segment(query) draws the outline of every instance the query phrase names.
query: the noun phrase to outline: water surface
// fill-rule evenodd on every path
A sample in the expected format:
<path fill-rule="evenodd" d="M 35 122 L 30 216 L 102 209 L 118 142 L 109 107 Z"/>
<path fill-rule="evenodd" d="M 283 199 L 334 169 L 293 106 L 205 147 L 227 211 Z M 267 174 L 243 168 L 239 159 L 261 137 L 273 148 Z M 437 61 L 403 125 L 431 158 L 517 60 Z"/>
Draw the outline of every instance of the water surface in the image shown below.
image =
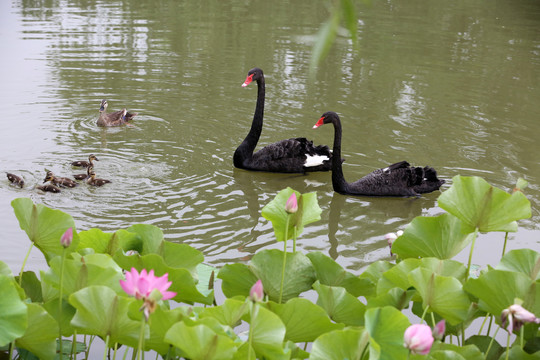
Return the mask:
<path fill-rule="evenodd" d="M 258 65 L 265 71 L 267 96 L 264 127 L 259 145 L 291 137 L 306 136 L 318 143 L 332 144 L 332 127 L 310 130 L 323 112 L 331 110 L 340 113 L 344 129 L 343 150 L 345 176 L 350 182 L 373 170 L 401 160 L 435 167 L 449 186 L 454 175 L 479 175 L 495 186 L 509 191 L 520 176 L 531 182 L 526 192 L 533 206 L 533 218 L 520 222 L 520 231 L 510 236 L 509 249 L 527 247 L 540 251 L 540 165 L 537 158 L 540 104 L 540 3 L 530 0 L 483 2 L 374 1 L 370 6 L 358 2 L 359 44 L 355 50 L 347 37 L 339 36 L 328 57 L 320 65 L 314 78 L 309 78 L 309 61 L 315 35 L 328 16 L 325 3 L 246 1 L 179 2 L 175 1 L 15 1 L 0 4 L 0 37 L 2 42 L 0 100 L 3 113 L 0 140 L 0 169 L 22 175 L 28 185 L 22 190 L 10 186 L 5 178 L 0 183 L 1 258 L 17 272 L 30 242 L 19 228 L 9 202 L 17 197 L 31 197 L 35 202 L 66 211 L 74 217 L 79 232 L 96 226 L 108 232 L 140 222 L 160 226 L 168 240 L 187 243 L 203 251 L 207 262 L 215 265 L 246 260 L 261 248 L 277 247 L 270 224 L 260 216 L 260 210 L 282 189 L 288 186 L 302 192 L 317 191 L 323 219 L 307 227 L 299 240 L 300 250 L 322 250 L 353 272 L 376 260 L 390 258 L 383 234 L 402 228 L 416 216 L 442 213 L 436 202 L 439 191 L 418 199 L 350 197 L 333 193 L 329 173 L 286 175 L 249 172 L 232 168 L 232 154 L 249 130 L 255 106 L 256 86 L 240 87 L 249 69 Z M 45 167 L 65 177 L 78 172 L 70 167 L 70 161 L 84 159 L 92 152 L 99 157 L 95 172 L 114 183 L 99 189 L 82 186 L 56 194 L 42 194 L 33 188 L 44 180 Z M 139 113 L 131 126 L 106 130 L 96 126 L 99 105 L 102 98 L 108 99 L 110 112 L 126 107 Z M 475 260 L 479 264 L 496 263 L 502 249 L 503 234 L 481 235 Z M 32 253 L 30 267 L 39 268 L 44 262 L 37 250 Z"/>

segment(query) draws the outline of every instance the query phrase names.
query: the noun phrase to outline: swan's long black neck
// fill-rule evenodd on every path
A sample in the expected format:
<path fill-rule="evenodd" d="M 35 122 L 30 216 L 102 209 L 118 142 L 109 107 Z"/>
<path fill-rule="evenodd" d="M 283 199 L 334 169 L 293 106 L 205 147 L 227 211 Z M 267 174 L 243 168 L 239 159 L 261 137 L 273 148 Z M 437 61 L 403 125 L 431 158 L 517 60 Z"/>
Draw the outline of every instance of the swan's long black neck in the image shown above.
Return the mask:
<path fill-rule="evenodd" d="M 258 89 L 256 106 L 252 123 L 251 128 L 245 139 L 236 150 L 234 154 L 233 160 L 235 167 L 242 168 L 245 166 L 243 164 L 246 159 L 251 159 L 259 139 L 262 131 L 264 111 L 265 95 L 265 80 L 263 76 L 257 80 L 257 85 Z"/>
<path fill-rule="evenodd" d="M 339 118 L 334 118 L 332 122 L 334 126 L 334 140 L 332 156 L 332 182 L 334 190 L 339 193 L 347 193 L 348 185 L 344 177 L 342 169 L 341 145 L 342 133 L 342 129 L 341 124 Z"/>

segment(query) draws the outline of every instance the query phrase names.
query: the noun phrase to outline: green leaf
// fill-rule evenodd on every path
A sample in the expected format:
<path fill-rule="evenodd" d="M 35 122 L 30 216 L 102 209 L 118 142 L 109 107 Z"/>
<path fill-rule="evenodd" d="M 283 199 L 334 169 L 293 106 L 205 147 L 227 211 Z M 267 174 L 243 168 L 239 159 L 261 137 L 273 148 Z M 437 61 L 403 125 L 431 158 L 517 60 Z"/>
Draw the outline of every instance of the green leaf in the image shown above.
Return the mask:
<path fill-rule="evenodd" d="M 434 257 L 440 259 L 451 259 L 472 242 L 475 235 L 474 229 L 464 224 L 456 217 L 446 213 L 439 216 L 433 217 L 416 217 L 405 229 L 403 234 L 396 239 L 392 246 L 392 252 L 396 254 L 401 258 Z"/>
<path fill-rule="evenodd" d="M 372 284 L 370 280 L 361 278 L 344 270 L 339 264 L 325 254 L 317 251 L 308 253 L 307 256 L 311 261 L 315 270 L 317 278 L 321 284 L 329 286 L 338 286 L 343 287 L 351 294 L 356 297 L 370 294 Z"/>
<path fill-rule="evenodd" d="M 140 236 L 143 246 L 142 251 L 139 252 L 142 254 L 160 253 L 161 245 L 165 242 L 164 241 L 163 233 L 161 229 L 153 225 L 145 224 L 135 224 L 126 229 L 127 232 L 135 233 Z"/>
<path fill-rule="evenodd" d="M 465 345 L 472 345 L 479 349 L 484 355 L 489 347 L 490 348 L 489 355 L 484 359 L 489 360 L 497 360 L 504 351 L 504 348 L 499 344 L 497 340 L 493 340 L 492 336 L 482 335 L 483 336 L 478 335 L 474 335 L 466 339 Z"/>
<path fill-rule="evenodd" d="M 0 275 L 0 289 L 2 289 L 2 296 L 0 296 L 0 325 L 0 346 L 4 346 L 16 339 L 20 337 L 25 333 L 28 323 L 27 306 L 20 298 L 12 276 Z"/>
<path fill-rule="evenodd" d="M 16 340 L 16 346 L 27 350 L 38 356 L 41 360 L 54 359 L 56 352 L 56 339 L 59 333 L 56 321 L 39 305 L 30 303 L 28 305 L 28 323 L 31 324 L 27 329 L 23 336 Z"/>
<path fill-rule="evenodd" d="M 514 303 L 516 298 L 524 300 L 523 307 L 534 313 L 535 312 L 534 305 L 540 306 L 540 302 L 535 299 L 534 283 L 526 274 L 511 271 L 493 270 L 489 270 L 477 279 L 469 279 L 464 286 L 465 290 L 479 299 L 479 308 L 494 315 L 497 319 L 502 311 Z"/>
<path fill-rule="evenodd" d="M 369 342 L 369 334 L 365 331 L 349 328 L 351 329 L 333 331 L 322 335 L 314 341 L 310 355 L 308 360 L 334 360 L 355 359 L 359 359 Z"/>
<path fill-rule="evenodd" d="M 499 231 L 517 231 L 517 225 L 515 221 L 531 217 L 531 207 L 529 201 L 522 192 L 518 191 L 511 194 L 490 185 L 483 179 L 479 177 L 469 177 L 455 176 L 451 187 L 440 195 L 438 199 L 439 206 L 458 218 L 470 227 L 477 228 L 480 232 Z"/>
<path fill-rule="evenodd" d="M 537 352 L 533 354 L 529 354 L 524 351 L 520 346 L 514 346 L 510 348 L 509 354 L 507 357 L 506 352 L 506 351 L 500 356 L 499 360 L 504 360 L 508 359 L 517 360 L 540 360 L 540 352 Z"/>
<path fill-rule="evenodd" d="M 437 275 L 428 269 L 422 268 L 417 268 L 408 275 L 411 283 L 416 289 L 422 298 L 424 310 L 428 307 L 430 310 L 435 312 L 447 320 L 450 324 L 455 325 L 463 321 L 467 318 L 468 310 L 471 303 L 467 295 L 463 290 L 460 282 L 456 278 Z"/>
<path fill-rule="evenodd" d="M 280 191 L 273 200 L 263 207 L 261 215 L 266 219 L 272 222 L 277 242 L 291 239 L 296 235 L 297 238 L 302 232 L 305 225 L 320 220 L 320 215 L 322 211 L 318 204 L 315 192 L 311 193 L 301 194 L 289 187 Z M 285 211 L 285 206 L 287 201 L 294 191 L 296 195 L 298 204 L 298 212 L 290 214 Z M 289 219 L 289 225 L 287 229 L 287 219 Z M 287 239 L 284 238 L 287 233 Z"/>
<path fill-rule="evenodd" d="M 402 309 L 407 308 L 412 297 L 415 291 L 407 291 L 396 287 L 391 289 L 386 292 L 382 293 L 375 297 L 368 298 L 367 307 L 368 308 L 391 306 L 397 309 Z"/>
<path fill-rule="evenodd" d="M 218 320 L 221 324 L 226 325 L 233 328 L 240 324 L 241 318 L 247 313 L 248 309 L 246 302 L 233 299 L 226 299 L 223 304 L 219 306 L 210 307 L 203 309 L 205 310 L 198 315 L 202 318 L 208 317 L 212 317 Z"/>
<path fill-rule="evenodd" d="M 334 7 L 331 14 L 330 19 L 323 24 L 318 33 L 316 37 L 314 45 L 312 49 L 312 53 L 310 61 L 310 68 L 309 72 L 313 75 L 316 68 L 319 64 L 327 55 L 336 37 L 339 28 L 340 16 L 340 12 L 338 7 Z"/>
<path fill-rule="evenodd" d="M 512 250 L 505 254 L 498 265 L 494 268 L 498 270 L 502 270 L 520 272 L 528 276 L 533 280 L 540 280 L 540 253 L 537 252 L 531 249 L 519 249 L 515 250 Z"/>
<path fill-rule="evenodd" d="M 323 308 L 314 304 L 309 300 L 301 298 L 293 298 L 285 304 L 279 304 L 272 302 L 267 303 L 268 309 L 280 317 L 286 328 L 286 333 L 285 338 L 295 343 L 304 342 L 312 342 L 319 336 L 327 332 L 343 329 L 344 325 L 333 323 L 325 312 Z"/>
<path fill-rule="evenodd" d="M 257 276 L 253 273 L 247 265 L 239 263 L 224 265 L 218 273 L 217 277 L 222 280 L 222 290 L 225 296 L 229 298 L 239 295 L 247 297 L 253 284 L 258 280 Z"/>
<path fill-rule="evenodd" d="M 175 324 L 181 321 L 186 317 L 187 309 L 180 307 L 175 308 L 171 310 L 167 309 L 163 306 L 158 306 L 154 312 L 150 315 L 150 319 L 148 323 L 150 328 L 150 337 L 144 341 L 145 351 L 153 350 L 162 355 L 166 355 L 169 350 L 169 344 L 164 341 L 166 335 L 169 329 Z"/>
<path fill-rule="evenodd" d="M 406 359 L 408 351 L 403 345 L 403 339 L 404 333 L 410 324 L 406 316 L 396 309 L 391 307 L 386 307 L 382 308 L 376 308 L 368 309 L 365 314 L 365 327 L 370 336 L 370 358 L 383 360 Z"/>
<path fill-rule="evenodd" d="M 194 360 L 221 360 L 230 359 L 236 351 L 237 346 L 231 338 L 218 334 L 209 327 L 202 324 L 191 326 L 186 325 L 184 322 L 178 322 L 171 327 L 165 336 L 165 341 L 182 350 L 187 355 L 184 357 Z"/>
<path fill-rule="evenodd" d="M 57 324 L 61 324 L 62 334 L 64 336 L 70 336 L 74 334 L 74 330 L 70 323 L 72 319 L 75 314 L 75 309 L 66 301 L 62 301 L 62 308 L 60 314 L 59 305 L 59 299 L 55 297 L 55 299 L 44 303 L 43 307 L 55 320 Z"/>
<path fill-rule="evenodd" d="M 75 224 L 73 218 L 69 215 L 59 210 L 53 210 L 41 204 L 34 204 L 30 198 L 19 198 L 12 201 L 11 203 L 22 230 L 26 232 L 29 238 L 34 244 L 44 255 L 48 264 L 53 257 L 63 254 L 64 247 L 60 243 L 60 238 L 68 228 L 73 228 L 73 240 L 71 245 L 66 249 L 68 253 L 77 249 L 79 240 L 78 236 L 75 230 Z"/>
<path fill-rule="evenodd" d="M 328 287 L 317 282 L 312 286 L 317 292 L 319 296 L 316 304 L 323 308 L 333 321 L 349 325 L 362 326 L 364 322 L 365 305 L 343 288 L 339 287 Z"/>
<path fill-rule="evenodd" d="M 251 328 L 252 340 L 252 345 L 258 357 L 261 358 L 275 359 L 277 360 L 290 358 L 290 354 L 286 354 L 283 345 L 286 329 L 280 318 L 277 315 L 263 307 L 254 304 L 251 314 L 249 322 Z"/>
<path fill-rule="evenodd" d="M 268 296 L 270 300 L 278 302 L 279 298 L 283 260 L 283 252 L 275 248 L 270 250 L 263 250 L 254 255 L 249 266 L 252 271 L 263 284 L 264 291 Z M 315 273 L 311 262 L 303 253 L 297 252 L 295 253 L 286 253 L 286 262 L 282 301 L 284 302 L 297 296 L 304 291 L 310 290 L 312 285 L 315 280 Z"/>
<path fill-rule="evenodd" d="M 360 279 L 369 281 L 369 286 L 365 290 L 365 296 L 370 296 L 374 295 L 376 290 L 377 284 L 383 275 L 382 274 L 396 265 L 390 263 L 386 261 L 377 261 L 372 263 L 371 263 L 359 277 Z"/>
<path fill-rule="evenodd" d="M 138 344 L 140 326 L 140 322 L 131 320 L 128 316 L 129 304 L 136 299 L 118 296 L 113 290 L 105 286 L 89 286 L 72 294 L 69 298 L 69 303 L 77 309 L 76 313 L 71 322 L 72 326 L 78 329 L 79 334 L 97 335 L 104 339 L 109 335 L 109 344 L 120 343 L 136 348 Z M 148 338 L 148 327 L 145 330 L 145 338 Z"/>
<path fill-rule="evenodd" d="M 22 281 L 21 285 L 24 290 L 27 297 L 33 302 L 43 302 L 41 283 L 34 272 L 30 271 L 25 271 L 22 276 Z"/>
<path fill-rule="evenodd" d="M 351 0 L 341 0 L 341 5 L 342 13 L 345 23 L 345 25 L 349 32 L 354 47 L 356 46 L 357 40 L 358 19 L 356 15 L 356 11 L 354 6 L 354 2 Z"/>

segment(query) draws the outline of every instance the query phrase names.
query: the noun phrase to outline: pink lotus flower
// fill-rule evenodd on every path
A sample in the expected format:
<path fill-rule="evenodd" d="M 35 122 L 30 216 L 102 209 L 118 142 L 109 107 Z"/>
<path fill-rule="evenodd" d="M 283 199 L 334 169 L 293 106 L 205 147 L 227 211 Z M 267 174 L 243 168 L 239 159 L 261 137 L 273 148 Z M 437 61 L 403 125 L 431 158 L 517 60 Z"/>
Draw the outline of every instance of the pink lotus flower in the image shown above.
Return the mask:
<path fill-rule="evenodd" d="M 68 228 L 61 237 L 60 242 L 63 247 L 66 248 L 70 246 L 72 242 L 73 236 L 73 230 L 72 228 Z"/>
<path fill-rule="evenodd" d="M 261 280 L 258 280 L 252 287 L 250 290 L 250 297 L 253 302 L 261 302 L 264 296 L 263 287 Z"/>
<path fill-rule="evenodd" d="M 298 208 L 297 198 L 295 192 L 293 192 L 287 201 L 285 207 L 286 212 L 291 214 L 297 212 Z"/>
<path fill-rule="evenodd" d="M 139 274 L 135 268 L 132 268 L 130 272 L 126 272 L 126 280 L 120 280 L 120 285 L 126 293 L 133 296 L 137 299 L 148 298 L 153 291 L 156 290 L 161 294 L 161 299 L 166 300 L 173 298 L 177 293 L 168 291 L 167 290 L 173 282 L 168 282 L 168 274 L 166 273 L 160 277 L 156 277 L 152 269 L 148 274 L 145 268 Z"/>
<path fill-rule="evenodd" d="M 540 322 L 540 318 L 538 318 L 532 313 L 527 310 L 518 304 L 514 304 L 502 311 L 501 318 L 502 326 L 510 332 L 514 331 L 519 330 L 524 323 L 529 323 L 533 322 L 539 324 Z"/>
<path fill-rule="evenodd" d="M 404 334 L 404 346 L 410 350 L 413 354 L 417 354 L 424 355 L 429 353 L 434 340 L 432 335 L 432 331 L 430 327 L 424 324 L 414 324 L 407 328 Z"/>
<path fill-rule="evenodd" d="M 437 323 L 433 329 L 432 334 L 435 339 L 440 340 L 443 338 L 445 331 L 445 320 L 443 319 Z"/>

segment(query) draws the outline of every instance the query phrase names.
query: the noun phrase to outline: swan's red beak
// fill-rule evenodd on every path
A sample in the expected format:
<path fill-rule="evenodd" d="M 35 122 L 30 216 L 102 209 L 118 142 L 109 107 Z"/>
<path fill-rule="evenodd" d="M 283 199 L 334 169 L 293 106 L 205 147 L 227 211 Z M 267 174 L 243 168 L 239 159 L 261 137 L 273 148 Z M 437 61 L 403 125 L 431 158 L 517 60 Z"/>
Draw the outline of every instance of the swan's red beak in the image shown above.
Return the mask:
<path fill-rule="evenodd" d="M 242 85 L 242 87 L 245 87 L 249 85 L 253 80 L 253 78 L 254 74 L 250 74 L 252 75 L 248 75 L 245 81 Z"/>
<path fill-rule="evenodd" d="M 321 117 L 318 121 L 313 127 L 313 129 L 315 129 L 319 127 L 324 124 L 324 117 Z"/>

